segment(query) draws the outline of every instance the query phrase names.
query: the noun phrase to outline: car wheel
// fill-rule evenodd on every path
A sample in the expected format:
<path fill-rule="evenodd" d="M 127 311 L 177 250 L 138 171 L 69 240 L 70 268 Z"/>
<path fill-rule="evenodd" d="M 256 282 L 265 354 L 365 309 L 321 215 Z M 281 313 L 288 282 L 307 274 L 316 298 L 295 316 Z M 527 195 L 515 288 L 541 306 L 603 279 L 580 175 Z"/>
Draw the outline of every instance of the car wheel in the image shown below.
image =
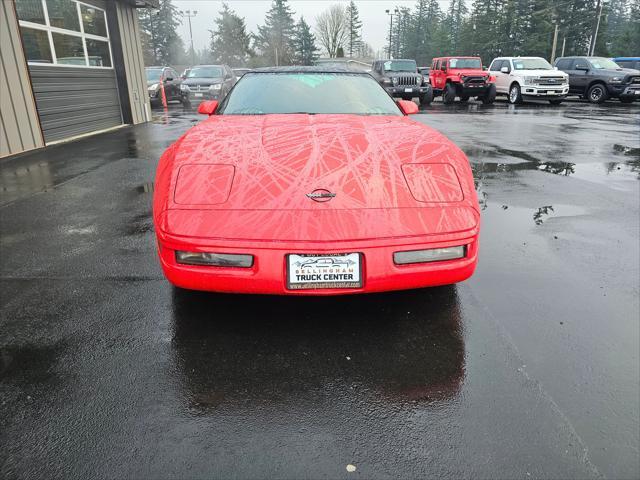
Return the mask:
<path fill-rule="evenodd" d="M 587 99 L 592 103 L 598 104 L 602 103 L 606 101 L 608 96 L 606 88 L 603 84 L 597 83 L 590 87 L 587 93 Z"/>
<path fill-rule="evenodd" d="M 468 95 L 464 95 L 459 97 L 460 102 L 462 102 L 463 103 L 468 101 L 470 97 Z"/>
<path fill-rule="evenodd" d="M 495 84 L 490 84 L 490 86 L 488 90 L 485 94 L 481 99 L 481 100 L 484 105 L 488 105 L 493 104 L 496 98 L 496 93 L 497 95 Z"/>
<path fill-rule="evenodd" d="M 422 106 L 427 106 L 431 104 L 433 99 L 433 91 L 429 89 L 426 93 L 419 98 L 421 107 Z"/>
<path fill-rule="evenodd" d="M 450 83 L 448 83 L 445 88 L 445 89 L 443 93 L 443 100 L 444 104 L 451 104 L 455 101 L 456 93 L 455 87 Z"/>
<path fill-rule="evenodd" d="M 562 100 L 560 99 L 552 99 L 554 100 L 549 100 L 549 103 L 552 105 L 558 105 L 562 103 Z"/>
<path fill-rule="evenodd" d="M 619 99 L 621 102 L 626 104 L 633 103 L 633 101 L 636 99 L 632 97 L 620 97 Z"/>
<path fill-rule="evenodd" d="M 514 104 L 521 104 L 522 102 L 522 96 L 520 86 L 516 83 L 515 83 L 510 87 L 509 96 L 509 103 Z"/>

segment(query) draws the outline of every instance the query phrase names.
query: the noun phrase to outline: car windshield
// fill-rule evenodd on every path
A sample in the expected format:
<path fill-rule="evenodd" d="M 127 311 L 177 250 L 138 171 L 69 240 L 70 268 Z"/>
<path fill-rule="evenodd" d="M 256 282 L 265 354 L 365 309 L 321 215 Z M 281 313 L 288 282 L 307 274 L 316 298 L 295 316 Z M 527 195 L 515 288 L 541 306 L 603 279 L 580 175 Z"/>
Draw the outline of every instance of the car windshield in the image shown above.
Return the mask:
<path fill-rule="evenodd" d="M 162 73 L 162 69 L 146 69 L 146 75 L 147 81 L 159 81 L 160 78 Z"/>
<path fill-rule="evenodd" d="M 393 60 L 384 62 L 384 71 L 401 72 L 417 72 L 417 63 L 412 60 Z"/>
<path fill-rule="evenodd" d="M 594 69 L 620 69 L 621 67 L 611 60 L 606 58 L 602 58 L 593 58 L 589 59 L 591 64 Z"/>
<path fill-rule="evenodd" d="M 551 70 L 554 68 L 547 61 L 541 58 L 526 58 L 522 59 L 513 59 L 514 70 Z"/>
<path fill-rule="evenodd" d="M 296 114 L 347 114 L 370 115 L 401 115 L 398 106 L 384 90 L 371 76 L 364 74 L 337 73 L 293 72 L 248 73 L 240 80 L 222 104 L 219 114 L 231 115 Z"/>
<path fill-rule="evenodd" d="M 210 67 L 195 67 L 190 70 L 187 74 L 187 78 L 212 78 L 223 77 L 223 69 L 220 67 L 212 66 Z"/>
<path fill-rule="evenodd" d="M 481 60 L 477 58 L 453 58 L 449 60 L 449 68 L 454 69 L 481 69 L 482 67 Z"/>

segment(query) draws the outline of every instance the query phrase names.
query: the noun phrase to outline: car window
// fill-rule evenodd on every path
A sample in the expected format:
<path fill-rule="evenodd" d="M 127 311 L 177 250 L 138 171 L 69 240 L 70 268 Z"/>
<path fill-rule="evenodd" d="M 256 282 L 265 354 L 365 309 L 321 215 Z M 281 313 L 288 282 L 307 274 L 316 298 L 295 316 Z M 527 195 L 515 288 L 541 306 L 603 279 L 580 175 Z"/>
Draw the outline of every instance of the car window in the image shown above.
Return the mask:
<path fill-rule="evenodd" d="M 381 86 L 370 75 L 350 73 L 283 72 L 261 73 L 249 72 L 242 77 L 220 107 L 220 114 L 229 115 L 293 114 L 299 113 L 318 114 L 395 115 L 402 115 L 397 105 Z M 265 95 L 264 91 L 271 92 Z"/>
<path fill-rule="evenodd" d="M 186 78 L 215 78 L 223 76 L 223 68 L 218 66 L 213 66 L 209 67 L 204 66 L 200 67 L 193 67 L 188 74 Z"/>
<path fill-rule="evenodd" d="M 620 68 L 614 61 L 607 58 L 595 57 L 594 58 L 590 58 L 590 62 L 591 66 L 595 69 L 618 69 Z"/>
<path fill-rule="evenodd" d="M 521 58 L 513 60 L 514 70 L 551 70 L 553 67 L 545 60 L 541 58 Z"/>
<path fill-rule="evenodd" d="M 162 74 L 162 70 L 160 69 L 146 69 L 146 75 L 147 81 L 155 81 L 155 82 L 159 81 Z"/>
<path fill-rule="evenodd" d="M 385 62 L 384 63 L 384 71 L 401 72 L 417 72 L 417 65 L 415 60 L 390 60 Z"/>
<path fill-rule="evenodd" d="M 559 70 L 567 70 L 571 62 L 571 60 L 569 59 L 559 59 L 556 65 Z"/>
<path fill-rule="evenodd" d="M 500 64 L 503 62 L 500 60 L 494 60 L 490 66 L 489 69 L 491 71 L 496 71 L 496 72 L 500 70 Z"/>
<path fill-rule="evenodd" d="M 454 69 L 463 69 L 467 68 L 472 69 L 481 69 L 482 65 L 480 59 L 474 58 L 453 58 L 449 60 L 449 68 Z"/>

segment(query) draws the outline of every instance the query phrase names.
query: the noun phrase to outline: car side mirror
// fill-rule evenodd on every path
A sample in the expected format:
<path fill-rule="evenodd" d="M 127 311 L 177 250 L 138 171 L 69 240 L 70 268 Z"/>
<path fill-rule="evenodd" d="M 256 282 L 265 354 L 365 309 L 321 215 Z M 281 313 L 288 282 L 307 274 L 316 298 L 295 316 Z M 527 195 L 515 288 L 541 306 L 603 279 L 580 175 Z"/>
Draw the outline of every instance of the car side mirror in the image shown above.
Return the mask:
<path fill-rule="evenodd" d="M 509 68 L 507 67 L 501 67 L 500 71 L 503 73 L 509 73 Z"/>
<path fill-rule="evenodd" d="M 217 109 L 218 105 L 218 101 L 213 100 L 211 101 L 204 101 L 199 104 L 198 109 L 198 113 L 201 114 L 209 115 L 210 116 L 214 114 Z"/>
<path fill-rule="evenodd" d="M 173 77 L 167 77 L 163 80 L 166 81 L 173 81 Z"/>
<path fill-rule="evenodd" d="M 413 101 L 403 100 L 398 100 L 397 103 L 400 109 L 403 113 L 404 115 L 408 115 L 415 114 L 419 112 L 418 106 Z"/>

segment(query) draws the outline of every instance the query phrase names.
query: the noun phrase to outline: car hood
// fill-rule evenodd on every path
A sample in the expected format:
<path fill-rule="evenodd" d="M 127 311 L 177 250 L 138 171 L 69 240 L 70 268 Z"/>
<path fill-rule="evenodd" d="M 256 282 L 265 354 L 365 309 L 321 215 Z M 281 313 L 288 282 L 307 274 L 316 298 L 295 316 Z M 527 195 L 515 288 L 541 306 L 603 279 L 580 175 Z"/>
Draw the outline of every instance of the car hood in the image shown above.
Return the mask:
<path fill-rule="evenodd" d="M 208 84 L 223 83 L 223 78 L 219 77 L 197 77 L 195 78 L 188 78 L 183 80 L 182 83 L 186 85 Z"/>
<path fill-rule="evenodd" d="M 154 214 L 162 228 L 170 231 L 195 232 L 241 229 L 233 239 L 247 235 L 247 229 L 257 231 L 267 225 L 277 224 L 284 228 L 301 218 L 307 218 L 307 222 L 334 225 L 336 239 L 342 227 L 367 224 L 377 236 L 414 234 L 418 231 L 458 231 L 471 229 L 477 224 L 479 213 L 472 175 L 466 156 L 443 135 L 424 125 L 400 116 L 311 115 L 214 116 L 186 133 L 162 158 L 158 170 L 154 200 Z M 313 192 L 335 195 L 317 199 L 308 198 Z"/>
<path fill-rule="evenodd" d="M 559 70 L 533 69 L 535 70 L 516 70 L 512 72 L 520 76 L 526 76 L 547 77 L 566 77 L 569 75 L 564 72 Z"/>

